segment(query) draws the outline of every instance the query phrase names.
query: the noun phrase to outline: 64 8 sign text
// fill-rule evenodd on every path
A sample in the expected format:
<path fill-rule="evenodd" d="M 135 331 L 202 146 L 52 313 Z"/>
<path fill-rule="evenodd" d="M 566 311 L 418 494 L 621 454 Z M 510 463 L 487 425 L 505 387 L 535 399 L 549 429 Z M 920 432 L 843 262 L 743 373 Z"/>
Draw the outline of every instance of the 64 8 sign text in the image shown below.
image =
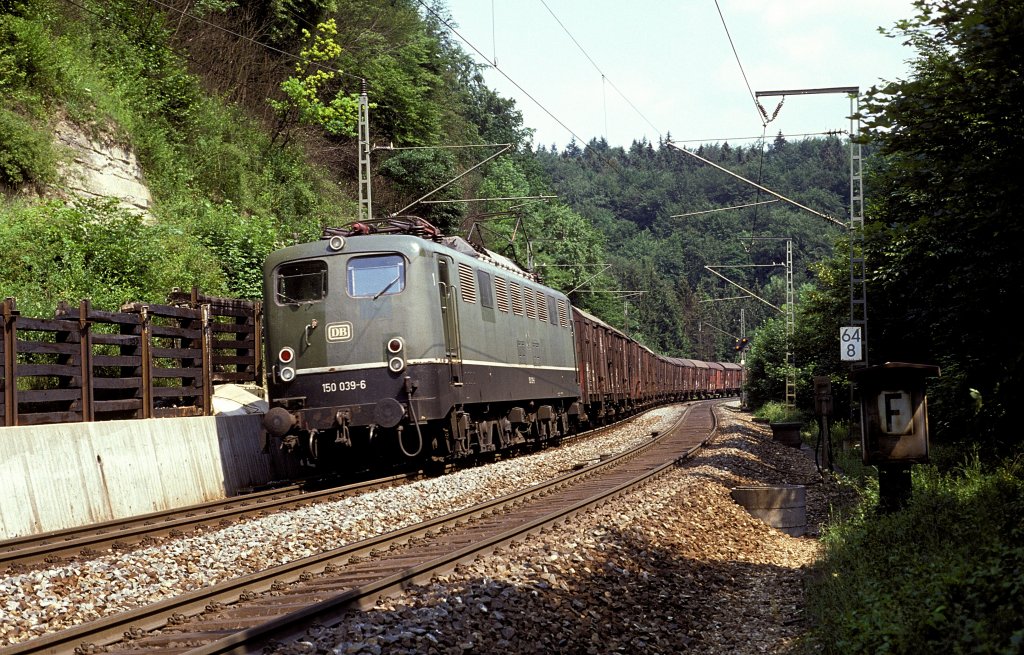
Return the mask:
<path fill-rule="evenodd" d="M 841 356 L 841 361 L 862 361 L 863 357 L 862 344 L 862 328 L 853 326 L 840 328 Z"/>

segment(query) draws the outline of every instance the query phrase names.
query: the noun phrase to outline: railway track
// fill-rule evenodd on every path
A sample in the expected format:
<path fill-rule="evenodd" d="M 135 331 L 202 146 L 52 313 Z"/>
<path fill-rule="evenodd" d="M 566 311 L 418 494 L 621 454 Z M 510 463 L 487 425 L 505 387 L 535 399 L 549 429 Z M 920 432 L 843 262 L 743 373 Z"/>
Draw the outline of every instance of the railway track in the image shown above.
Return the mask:
<path fill-rule="evenodd" d="M 297 636 L 312 622 L 327 624 L 343 608 L 366 607 L 382 596 L 449 570 L 455 566 L 610 499 L 670 469 L 681 458 L 688 456 L 715 432 L 714 401 L 691 404 L 675 427 L 628 451 L 522 491 L 413 526 L 134 610 L 9 647 L 3 653 L 81 653 L 99 650 L 174 653 L 226 653 L 257 652 L 269 642 Z"/>
<path fill-rule="evenodd" d="M 318 491 L 304 491 L 301 485 L 291 485 L 281 488 L 237 496 L 201 504 L 63 530 L 26 536 L 0 542 L 0 570 L 16 572 L 45 564 L 52 564 L 79 557 L 91 557 L 106 549 L 123 550 L 153 543 L 162 538 L 179 536 L 204 527 L 221 527 L 245 518 L 322 501 L 332 500 L 409 482 L 420 477 L 421 473 L 410 473 L 365 481 Z"/>
<path fill-rule="evenodd" d="M 221 528 L 245 518 L 293 508 L 316 502 L 332 501 L 374 490 L 408 483 L 426 476 L 426 472 L 419 470 L 309 492 L 301 483 L 269 490 L 222 499 L 200 504 L 98 523 L 0 541 L 0 571 L 21 572 L 44 565 L 54 565 L 71 559 L 94 557 L 107 549 L 122 550 L 153 544 L 164 538 L 181 536 L 203 528 Z M 562 445 L 598 435 L 610 428 L 626 426 L 635 416 L 611 425 L 568 436 L 561 440 Z"/>

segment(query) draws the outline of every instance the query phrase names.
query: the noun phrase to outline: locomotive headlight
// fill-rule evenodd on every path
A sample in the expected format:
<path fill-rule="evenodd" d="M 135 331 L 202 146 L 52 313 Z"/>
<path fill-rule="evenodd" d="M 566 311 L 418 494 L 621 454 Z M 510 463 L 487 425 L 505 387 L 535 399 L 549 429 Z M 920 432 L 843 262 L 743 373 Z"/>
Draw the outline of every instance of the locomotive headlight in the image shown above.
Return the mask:
<path fill-rule="evenodd" d="M 390 356 L 388 362 L 388 367 L 391 372 L 395 373 L 399 373 L 405 369 L 405 361 L 403 353 L 404 349 L 404 340 L 400 337 L 393 337 L 387 340 L 386 347 L 387 351 Z"/>
<path fill-rule="evenodd" d="M 287 364 L 292 363 L 295 357 L 295 353 L 293 349 L 289 347 L 284 347 L 279 351 L 278 356 L 279 362 L 283 364 Z"/>
<path fill-rule="evenodd" d="M 279 369 L 279 376 L 282 382 L 289 382 L 294 379 L 296 374 L 295 369 L 291 367 L 286 366 Z"/>
<path fill-rule="evenodd" d="M 339 251 L 343 249 L 345 245 L 345 239 L 341 236 L 335 235 L 329 238 L 328 244 L 329 248 L 334 251 Z"/>

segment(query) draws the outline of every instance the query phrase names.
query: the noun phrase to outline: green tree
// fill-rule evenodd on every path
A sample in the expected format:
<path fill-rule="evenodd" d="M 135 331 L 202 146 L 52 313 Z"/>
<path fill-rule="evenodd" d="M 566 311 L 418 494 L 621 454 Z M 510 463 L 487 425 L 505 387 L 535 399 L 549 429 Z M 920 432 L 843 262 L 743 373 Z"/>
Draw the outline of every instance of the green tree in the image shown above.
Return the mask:
<path fill-rule="evenodd" d="M 376 171 L 390 181 L 396 194 L 394 212 L 433 191 L 428 200 L 451 200 L 461 197 L 462 188 L 459 181 L 452 182 L 458 175 L 456 161 L 450 150 L 429 148 L 400 151 L 380 164 Z M 414 205 L 405 213 L 412 213 L 432 223 L 445 234 L 460 234 L 462 210 L 457 204 L 439 203 Z"/>
<path fill-rule="evenodd" d="M 343 49 L 336 41 L 337 29 L 336 21 L 332 18 L 318 24 L 314 33 L 303 29 L 302 36 L 305 43 L 294 68 L 296 76 L 287 78 L 280 86 L 287 100 L 269 100 L 279 119 L 279 125 L 283 128 L 295 119 L 300 124 L 318 126 L 331 135 L 352 137 L 356 135 L 358 120 L 359 94 L 345 92 L 339 88 L 339 78 L 343 73 L 336 68 Z"/>
<path fill-rule="evenodd" d="M 991 453 L 1020 442 L 1013 411 L 1024 388 L 1024 349 L 1008 338 L 1015 323 L 1012 314 L 1024 302 L 1024 256 L 1024 225 L 1021 221 L 1024 99 L 1024 49 L 1020 48 L 1020 27 L 1024 22 L 1024 4 L 997 0 L 917 0 L 918 17 L 900 22 L 889 34 L 907 39 L 917 50 L 912 77 L 871 88 L 865 110 L 869 134 L 884 158 L 870 179 L 868 258 L 871 268 L 869 345 L 872 361 L 897 360 L 939 364 L 944 372 L 936 387 L 929 391 L 934 428 L 945 439 L 961 438 L 971 425 L 982 428 Z M 975 398 L 980 395 L 983 404 L 977 417 Z"/>
<path fill-rule="evenodd" d="M 169 225 L 147 225 L 138 214 L 119 208 L 114 201 L 89 200 L 65 204 L 59 201 L 31 204 L 20 201 L 6 204 L 0 227 L 0 268 L 5 272 L 0 281 L 0 297 L 15 296 L 24 314 L 31 316 L 48 316 L 60 300 L 75 302 L 88 297 L 98 309 L 116 310 L 122 303 L 142 300 L 162 301 L 173 286 L 188 288 L 195 285 L 212 294 L 225 293 L 225 279 L 210 251 Z"/>

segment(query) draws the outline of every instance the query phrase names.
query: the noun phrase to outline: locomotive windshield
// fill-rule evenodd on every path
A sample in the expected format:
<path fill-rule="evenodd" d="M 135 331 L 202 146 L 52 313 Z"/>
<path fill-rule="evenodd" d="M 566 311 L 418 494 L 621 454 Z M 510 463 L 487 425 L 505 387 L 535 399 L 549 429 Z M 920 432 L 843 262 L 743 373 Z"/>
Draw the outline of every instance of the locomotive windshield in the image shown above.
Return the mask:
<path fill-rule="evenodd" d="M 327 291 L 327 263 L 322 260 L 312 260 L 288 263 L 281 265 L 276 274 L 276 290 L 275 299 L 278 304 L 296 304 L 319 301 L 326 297 Z"/>
<path fill-rule="evenodd" d="M 375 299 L 380 296 L 400 293 L 405 288 L 405 261 L 401 255 L 377 255 L 349 259 L 347 266 L 347 282 L 349 295 L 353 297 L 370 297 Z"/>

